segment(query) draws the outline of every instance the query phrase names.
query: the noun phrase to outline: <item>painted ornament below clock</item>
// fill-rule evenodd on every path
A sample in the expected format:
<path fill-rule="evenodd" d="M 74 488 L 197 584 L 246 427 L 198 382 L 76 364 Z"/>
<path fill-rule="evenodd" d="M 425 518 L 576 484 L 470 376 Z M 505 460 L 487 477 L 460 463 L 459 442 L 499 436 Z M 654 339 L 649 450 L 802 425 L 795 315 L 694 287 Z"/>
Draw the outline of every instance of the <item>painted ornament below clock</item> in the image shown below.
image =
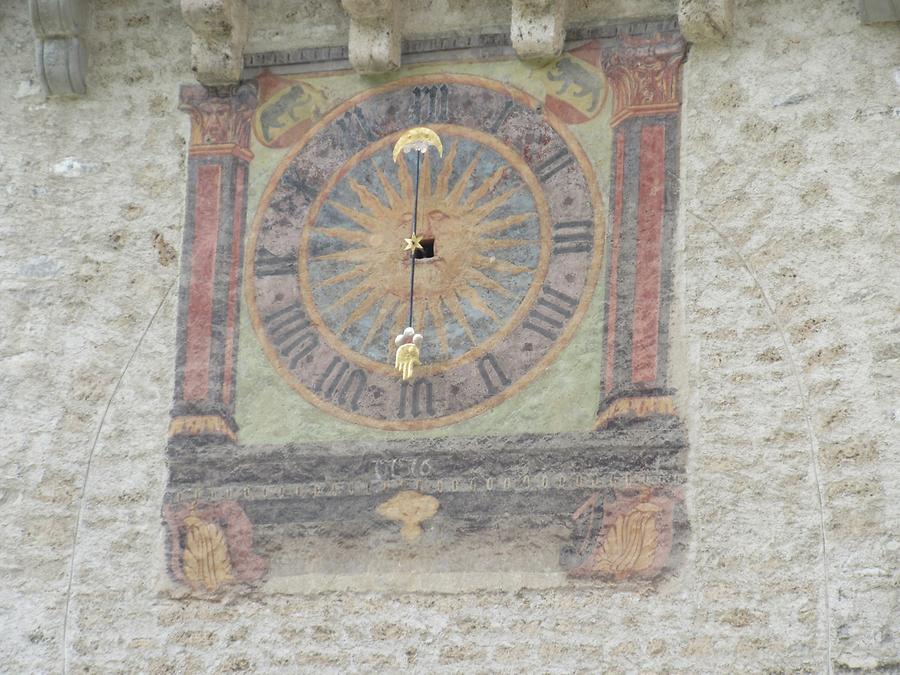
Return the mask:
<path fill-rule="evenodd" d="M 353 97 L 327 114 L 288 152 L 263 194 L 248 245 L 248 304 L 254 328 L 274 369 L 305 399 L 341 419 L 385 429 L 423 429 L 446 425 L 474 416 L 506 400 L 540 375 L 570 340 L 596 288 L 602 256 L 604 210 L 590 161 L 564 123 L 542 110 L 537 100 L 505 84 L 470 76 L 420 76 L 391 83 Z M 421 360 L 416 335 L 428 335 L 428 359 Z"/>

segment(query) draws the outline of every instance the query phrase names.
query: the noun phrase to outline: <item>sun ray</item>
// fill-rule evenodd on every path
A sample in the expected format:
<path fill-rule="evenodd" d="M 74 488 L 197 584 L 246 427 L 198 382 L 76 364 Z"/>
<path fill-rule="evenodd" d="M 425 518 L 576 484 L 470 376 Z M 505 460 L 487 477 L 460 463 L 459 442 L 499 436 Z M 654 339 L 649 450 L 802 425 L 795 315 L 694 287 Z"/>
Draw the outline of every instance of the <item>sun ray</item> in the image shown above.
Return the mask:
<path fill-rule="evenodd" d="M 315 229 L 313 233 L 322 234 L 329 237 L 336 238 L 349 243 L 363 244 L 368 243 L 369 234 L 344 228 L 339 228 L 321 227 Z"/>
<path fill-rule="evenodd" d="M 522 185 L 511 188 L 471 211 L 471 216 L 476 222 L 487 217 L 510 199 L 514 194 L 520 190 Z"/>
<path fill-rule="evenodd" d="M 442 167 L 438 175 L 437 182 L 433 195 L 435 201 L 444 200 L 448 194 L 449 188 L 449 183 L 453 170 L 458 146 L 458 142 L 453 142 L 450 147 L 444 158 Z"/>
<path fill-rule="evenodd" d="M 360 267 L 336 275 L 322 281 L 315 281 L 316 285 L 320 287 L 333 285 L 339 283 L 355 278 L 355 277 L 367 274 L 367 269 Z"/>
<path fill-rule="evenodd" d="M 467 208 L 472 208 L 496 186 L 503 177 L 507 170 L 507 167 L 501 167 L 496 170 L 467 196 L 464 205 Z"/>
<path fill-rule="evenodd" d="M 387 318 L 400 302 L 399 300 L 393 300 L 390 298 L 385 298 L 362 344 L 362 349 L 367 348 L 381 328 Z"/>
<path fill-rule="evenodd" d="M 365 298 L 369 298 L 368 294 L 373 290 L 369 284 L 365 283 L 360 283 L 349 290 L 337 300 L 330 304 L 327 310 L 332 312 L 364 293 L 367 294 Z"/>
<path fill-rule="evenodd" d="M 388 200 L 391 210 L 394 211 L 404 205 L 399 195 L 394 186 L 390 181 L 385 173 L 375 165 L 374 169 Z"/>
<path fill-rule="evenodd" d="M 350 180 L 349 183 L 351 188 L 357 196 L 362 206 L 372 214 L 380 218 L 383 218 L 390 212 L 376 195 L 370 191 L 367 187 L 354 180 Z"/>
<path fill-rule="evenodd" d="M 443 354 L 449 356 L 450 352 L 446 327 L 444 321 L 443 311 L 441 305 L 441 298 L 439 297 L 432 300 L 428 303 L 428 308 L 441 348 Z"/>
<path fill-rule="evenodd" d="M 333 260 L 345 262 L 354 262 L 363 264 L 366 268 L 374 265 L 371 260 L 371 256 L 368 248 L 360 247 L 362 248 L 354 248 L 315 256 L 311 259 L 316 261 L 329 260 Z"/>
<path fill-rule="evenodd" d="M 446 202 L 450 204 L 458 204 L 462 201 L 462 197 L 470 179 L 477 167 L 480 157 L 480 152 L 477 152 L 459 178 L 452 189 L 447 196 Z"/>
<path fill-rule="evenodd" d="M 420 185 L 425 187 L 420 187 L 421 195 L 427 199 L 431 196 L 431 190 L 432 186 L 431 177 L 431 168 L 430 154 L 426 153 L 422 158 L 420 169 Z"/>
<path fill-rule="evenodd" d="M 473 307 L 496 323 L 500 320 L 495 312 L 490 308 L 472 287 L 466 284 L 458 284 L 456 289 L 459 294 L 470 303 Z"/>
<path fill-rule="evenodd" d="M 364 301 L 359 304 L 343 323 L 337 333 L 343 333 L 346 329 L 354 324 L 364 317 L 375 304 L 381 299 L 377 293 L 371 293 Z"/>
<path fill-rule="evenodd" d="M 501 219 L 479 221 L 478 226 L 479 234 L 487 234 L 497 232 L 501 232 L 514 226 L 526 222 L 536 215 L 532 212 L 527 212 L 512 215 Z"/>
<path fill-rule="evenodd" d="M 401 189 L 401 196 L 405 198 L 404 204 L 410 204 L 413 197 L 413 188 L 412 179 L 409 172 L 405 153 L 401 158 L 401 161 L 397 162 L 397 175 Z"/>
<path fill-rule="evenodd" d="M 490 259 L 482 255 L 475 255 L 472 259 L 473 266 L 491 269 L 495 269 L 503 273 L 510 274 L 519 274 L 534 271 L 530 268 L 526 267 L 495 258 Z"/>
<path fill-rule="evenodd" d="M 353 221 L 369 232 L 374 232 L 385 227 L 385 219 L 366 214 L 344 205 L 333 201 L 328 203 L 330 206 Z"/>
<path fill-rule="evenodd" d="M 505 297 L 510 298 L 514 295 L 506 288 L 477 269 L 470 268 L 465 271 L 464 276 L 468 278 L 472 282 L 485 288 L 492 290 Z"/>
<path fill-rule="evenodd" d="M 463 309 L 455 292 L 450 290 L 443 298 L 446 302 L 451 314 L 456 321 L 463 329 L 473 344 L 477 344 L 477 340 L 466 317 Z"/>

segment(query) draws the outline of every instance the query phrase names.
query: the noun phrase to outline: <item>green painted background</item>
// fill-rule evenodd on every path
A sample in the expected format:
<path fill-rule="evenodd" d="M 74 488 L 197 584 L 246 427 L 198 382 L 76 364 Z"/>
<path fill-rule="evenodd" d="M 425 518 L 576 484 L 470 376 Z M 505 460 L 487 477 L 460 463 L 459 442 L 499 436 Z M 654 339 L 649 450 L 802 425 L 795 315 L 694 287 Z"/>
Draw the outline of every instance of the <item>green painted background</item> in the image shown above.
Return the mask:
<path fill-rule="evenodd" d="M 251 325 L 245 301 L 241 311 L 236 410 L 240 443 L 251 444 L 404 437 L 466 436 L 500 434 L 587 431 L 592 430 L 600 395 L 600 364 L 603 311 L 603 285 L 602 276 L 588 311 L 571 341 L 544 373 L 514 397 L 480 415 L 452 425 L 423 431 L 385 431 L 343 421 L 306 402 L 272 368 Z M 553 63 L 540 66 L 528 65 L 516 59 L 432 63 L 403 68 L 386 76 L 362 77 L 348 70 L 315 76 L 314 84 L 326 97 L 329 108 L 358 93 L 394 80 L 420 74 L 467 74 L 493 79 L 522 90 L 542 101 L 548 93 L 543 71 L 553 67 Z M 608 96 L 604 109 L 589 122 L 569 126 L 592 163 L 605 201 L 608 190 L 610 156 L 612 135 L 609 125 L 610 100 Z M 253 222 L 260 199 L 277 165 L 290 149 L 266 148 L 254 138 L 248 197 L 248 224 Z M 428 359 L 428 338 L 426 334 L 422 360 Z M 312 79 L 310 74 L 302 74 L 302 80 Z"/>

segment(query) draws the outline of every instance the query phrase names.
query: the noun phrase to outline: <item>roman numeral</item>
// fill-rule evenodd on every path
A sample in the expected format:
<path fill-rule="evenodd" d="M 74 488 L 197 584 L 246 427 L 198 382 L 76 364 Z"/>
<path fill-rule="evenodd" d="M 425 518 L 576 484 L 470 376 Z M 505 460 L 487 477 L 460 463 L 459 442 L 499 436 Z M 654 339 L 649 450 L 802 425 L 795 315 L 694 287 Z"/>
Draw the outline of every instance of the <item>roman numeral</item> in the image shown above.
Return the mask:
<path fill-rule="evenodd" d="M 433 396 L 433 387 L 432 382 L 426 379 L 418 378 L 410 386 L 410 382 L 402 382 L 401 387 L 399 407 L 399 415 L 402 419 L 407 416 L 407 402 L 409 401 L 410 412 L 413 418 L 417 418 L 424 413 L 430 416 L 435 416 Z"/>
<path fill-rule="evenodd" d="M 296 167 L 290 167 L 283 175 L 280 181 L 279 186 L 269 206 L 273 210 L 285 216 L 291 217 L 296 216 L 297 210 L 296 198 L 301 196 L 305 204 L 310 205 L 318 195 L 316 188 L 308 182 L 306 178 L 302 177 Z"/>
<path fill-rule="evenodd" d="M 367 375 L 362 369 L 358 368 L 351 370 L 350 364 L 338 356 L 335 356 L 314 387 L 314 391 L 327 399 L 334 400 L 342 406 L 349 401 L 350 407 L 354 411 L 358 409 L 361 398 L 367 383 Z"/>
<path fill-rule="evenodd" d="M 301 308 L 293 304 L 267 315 L 264 320 L 268 335 L 283 357 L 290 358 L 289 366 L 292 370 L 296 368 L 301 360 L 312 352 L 319 344 L 319 337 L 312 329 L 312 323 Z"/>
<path fill-rule="evenodd" d="M 294 202 L 295 193 L 279 189 L 275 194 L 269 206 L 271 210 L 279 214 L 284 217 L 289 221 L 297 215 L 297 206 Z"/>
<path fill-rule="evenodd" d="M 293 255 L 283 256 L 277 256 L 264 247 L 262 247 L 257 254 L 255 261 L 255 276 L 260 277 L 270 276 L 293 275 L 297 275 L 298 262 L 297 257 Z"/>
<path fill-rule="evenodd" d="M 494 115 L 487 127 L 490 133 L 495 134 L 499 131 L 500 128 L 509 117 L 511 114 L 515 105 L 512 100 L 506 102 L 504 107 Z"/>
<path fill-rule="evenodd" d="M 300 175 L 297 167 L 292 167 L 283 174 L 280 183 L 281 186 L 290 192 L 303 195 L 308 203 L 312 203 L 318 195 L 316 188 L 309 184 L 308 180 Z"/>
<path fill-rule="evenodd" d="M 488 353 L 477 361 L 477 367 L 487 389 L 488 396 L 492 396 L 500 391 L 511 383 L 510 379 L 503 371 L 495 356 L 490 353 Z"/>
<path fill-rule="evenodd" d="M 578 301 L 567 294 L 557 291 L 548 285 L 544 285 L 535 306 L 529 313 L 523 327 L 552 340 L 556 339 L 567 321 L 571 318 Z"/>
<path fill-rule="evenodd" d="M 434 122 L 445 122 L 449 120 L 449 87 L 445 84 L 428 86 L 417 86 L 412 89 L 413 100 L 411 110 L 411 121 L 415 123 Z"/>
<path fill-rule="evenodd" d="M 377 136 L 372 129 L 371 125 L 363 113 L 359 108 L 354 108 L 335 120 L 341 129 L 341 137 L 349 151 L 354 152 L 361 146 L 377 140 Z"/>
<path fill-rule="evenodd" d="M 554 175 L 571 165 L 575 162 L 575 158 L 567 148 L 563 148 L 533 168 L 535 173 L 540 182 L 546 182 Z"/>
<path fill-rule="evenodd" d="M 553 253 L 557 254 L 578 253 L 591 251 L 593 246 L 593 234 L 594 224 L 593 220 L 562 221 L 553 225 Z"/>

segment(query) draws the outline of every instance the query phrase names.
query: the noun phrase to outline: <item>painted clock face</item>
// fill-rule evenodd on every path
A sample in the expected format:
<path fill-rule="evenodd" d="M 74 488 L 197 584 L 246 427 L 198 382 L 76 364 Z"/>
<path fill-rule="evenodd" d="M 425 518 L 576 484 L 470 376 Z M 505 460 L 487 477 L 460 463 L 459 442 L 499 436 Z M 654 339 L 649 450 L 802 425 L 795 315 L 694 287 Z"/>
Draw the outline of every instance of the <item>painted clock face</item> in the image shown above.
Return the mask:
<path fill-rule="evenodd" d="M 253 325 L 275 369 L 308 401 L 343 419 L 385 429 L 419 429 L 446 425 L 476 415 L 509 398 L 540 374 L 570 339 L 585 311 L 597 281 L 602 253 L 602 207 L 596 180 L 585 155 L 562 123 L 541 112 L 538 102 L 521 92 L 489 80 L 464 75 L 405 79 L 352 98 L 330 112 L 297 143 L 276 171 L 262 199 L 250 238 L 247 273 L 249 306 Z M 403 383 L 394 367 L 394 338 L 409 322 L 410 259 L 402 241 L 410 233 L 414 196 L 415 152 L 391 160 L 391 149 L 403 130 L 423 124 L 439 133 L 445 150 L 442 158 L 433 149 L 421 158 L 417 233 L 432 245 L 433 257 L 416 260 L 413 327 L 425 337 L 415 379 Z"/>

